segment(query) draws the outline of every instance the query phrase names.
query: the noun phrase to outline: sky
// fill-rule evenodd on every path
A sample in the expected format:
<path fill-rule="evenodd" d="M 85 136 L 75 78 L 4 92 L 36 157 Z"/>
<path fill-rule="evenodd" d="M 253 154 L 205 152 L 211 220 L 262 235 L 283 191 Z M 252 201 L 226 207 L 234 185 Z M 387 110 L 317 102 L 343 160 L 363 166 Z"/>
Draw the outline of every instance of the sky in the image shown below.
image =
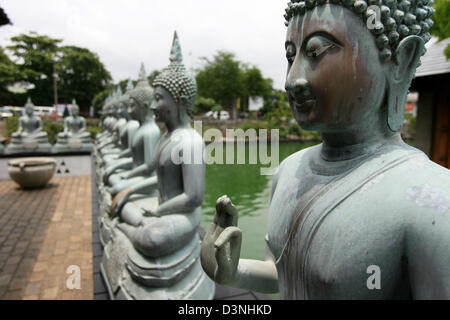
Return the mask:
<path fill-rule="evenodd" d="M 148 73 L 156 69 L 161 69 L 168 65 L 170 49 L 174 30 L 178 33 L 186 66 L 190 69 L 200 68 L 203 64 L 201 57 L 211 58 L 220 50 L 233 52 L 239 60 L 259 67 L 265 77 L 273 79 L 275 88 L 284 89 L 284 81 L 287 65 L 284 49 L 286 31 L 283 14 L 288 0 L 104 0 L 2 0 L 1 5 L 14 25 L 0 27 L 0 46 L 8 45 L 12 36 L 31 31 L 54 38 L 64 39 L 63 44 L 88 48 L 99 55 L 100 59 L 111 73 L 115 82 L 128 78 L 136 79 L 142 61 Z"/>

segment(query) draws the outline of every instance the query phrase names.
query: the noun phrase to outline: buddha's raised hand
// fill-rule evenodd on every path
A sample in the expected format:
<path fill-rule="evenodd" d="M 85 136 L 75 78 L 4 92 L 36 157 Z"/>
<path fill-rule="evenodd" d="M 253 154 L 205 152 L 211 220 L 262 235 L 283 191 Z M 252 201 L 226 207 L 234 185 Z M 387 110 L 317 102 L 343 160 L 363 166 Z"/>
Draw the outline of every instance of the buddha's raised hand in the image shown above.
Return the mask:
<path fill-rule="evenodd" d="M 226 195 L 219 198 L 216 203 L 216 211 L 213 222 L 210 227 L 203 240 L 201 250 L 201 260 L 202 266 L 207 275 L 216 282 L 223 284 L 232 284 L 235 279 L 237 267 L 239 263 L 242 235 L 241 230 L 237 228 L 238 218 L 238 211 Z"/>

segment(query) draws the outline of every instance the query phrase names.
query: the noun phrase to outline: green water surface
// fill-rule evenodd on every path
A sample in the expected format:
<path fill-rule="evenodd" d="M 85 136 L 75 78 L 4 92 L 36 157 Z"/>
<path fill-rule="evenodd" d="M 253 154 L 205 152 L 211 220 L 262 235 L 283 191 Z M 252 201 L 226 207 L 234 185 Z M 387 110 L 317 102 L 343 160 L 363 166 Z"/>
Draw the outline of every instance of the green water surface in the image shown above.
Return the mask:
<path fill-rule="evenodd" d="M 265 176 L 260 174 L 260 167 L 268 167 L 268 165 L 261 165 L 258 157 L 258 164 L 248 164 L 248 154 L 249 148 L 248 143 L 245 148 L 247 159 L 246 164 L 209 164 L 206 168 L 206 189 L 205 196 L 202 208 L 203 216 L 201 226 L 207 231 L 213 219 L 215 212 L 215 204 L 217 199 L 223 195 L 228 195 L 238 210 L 239 214 L 238 226 L 242 231 L 243 235 L 241 253 L 241 258 L 263 260 L 265 257 L 265 239 L 268 209 L 270 204 L 270 197 L 272 176 Z M 283 143 L 279 145 L 279 162 L 294 153 L 302 149 L 317 143 Z M 237 155 L 237 147 L 234 145 L 234 154 Z M 226 148 L 224 144 L 224 152 L 226 155 Z M 272 297 L 276 298 L 277 294 Z"/>

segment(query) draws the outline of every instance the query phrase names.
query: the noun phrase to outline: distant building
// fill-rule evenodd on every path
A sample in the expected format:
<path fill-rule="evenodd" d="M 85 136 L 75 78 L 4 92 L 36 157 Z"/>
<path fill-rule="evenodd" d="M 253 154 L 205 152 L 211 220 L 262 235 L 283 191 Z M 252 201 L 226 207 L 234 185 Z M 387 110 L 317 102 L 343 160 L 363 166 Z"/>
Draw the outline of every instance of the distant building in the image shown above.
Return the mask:
<path fill-rule="evenodd" d="M 417 70 L 416 77 L 412 82 L 411 91 L 419 92 L 416 131 L 416 146 L 423 151 L 435 162 L 445 167 L 450 168 L 450 61 L 445 58 L 444 50 L 450 42 L 450 38 L 437 42 L 436 39 L 428 46 L 426 54 L 421 58 L 422 64 Z"/>

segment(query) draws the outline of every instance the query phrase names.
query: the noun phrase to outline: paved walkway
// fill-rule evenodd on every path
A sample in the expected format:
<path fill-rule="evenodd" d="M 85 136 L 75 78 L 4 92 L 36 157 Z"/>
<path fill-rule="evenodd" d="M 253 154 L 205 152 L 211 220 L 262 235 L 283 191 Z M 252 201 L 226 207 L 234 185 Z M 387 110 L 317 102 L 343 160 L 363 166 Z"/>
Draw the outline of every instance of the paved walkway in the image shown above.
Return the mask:
<path fill-rule="evenodd" d="M 93 299 L 93 277 L 91 185 L 91 176 L 83 177 L 56 177 L 51 180 L 51 184 L 44 189 L 28 191 L 22 191 L 13 181 L 0 181 L 0 299 Z M 73 287 L 77 287 L 76 270 L 79 266 L 80 273 L 80 289 L 68 289 L 67 282 Z M 74 266 L 75 271 L 67 273 L 69 266 Z"/>

